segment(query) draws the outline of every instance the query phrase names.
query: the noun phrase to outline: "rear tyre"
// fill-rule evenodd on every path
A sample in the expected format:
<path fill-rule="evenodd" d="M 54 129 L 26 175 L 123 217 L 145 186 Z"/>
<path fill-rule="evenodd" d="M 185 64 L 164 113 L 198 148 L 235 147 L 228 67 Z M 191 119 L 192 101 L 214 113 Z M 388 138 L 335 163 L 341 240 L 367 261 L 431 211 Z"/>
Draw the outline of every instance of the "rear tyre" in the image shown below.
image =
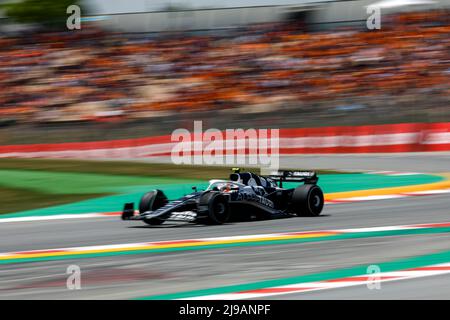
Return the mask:
<path fill-rule="evenodd" d="M 153 211 L 158 209 L 168 203 L 168 199 L 161 190 L 153 190 L 143 195 L 141 199 L 139 205 L 139 211 L 141 214 L 147 211 Z M 146 224 L 153 225 L 160 225 L 165 221 L 158 219 L 145 219 L 143 220 Z"/>
<path fill-rule="evenodd" d="M 199 202 L 200 206 L 207 206 L 207 213 L 208 217 L 207 219 L 207 223 L 214 224 L 222 224 L 227 222 L 230 217 L 230 213 L 228 199 L 224 196 L 219 193 L 210 192 L 202 195 Z"/>
<path fill-rule="evenodd" d="M 310 184 L 306 184 L 296 188 L 292 195 L 291 203 L 293 211 L 299 216 L 316 216 L 320 215 L 324 205 L 324 198 L 323 193 L 320 187 L 316 185 Z"/>

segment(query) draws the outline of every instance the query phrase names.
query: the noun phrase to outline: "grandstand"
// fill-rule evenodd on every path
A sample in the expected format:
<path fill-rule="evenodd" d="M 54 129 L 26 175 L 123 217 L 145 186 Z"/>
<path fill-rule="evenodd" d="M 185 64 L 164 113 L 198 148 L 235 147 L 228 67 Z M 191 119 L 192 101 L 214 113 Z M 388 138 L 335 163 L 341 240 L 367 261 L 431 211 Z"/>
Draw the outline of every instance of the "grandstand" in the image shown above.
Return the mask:
<path fill-rule="evenodd" d="M 240 126 L 246 126 L 248 115 L 253 119 L 252 126 L 302 127 L 300 126 L 448 120 L 450 115 L 448 105 L 450 101 L 450 24 L 448 11 L 442 10 L 399 13 L 388 16 L 381 31 L 369 31 L 360 26 L 340 26 L 330 30 L 313 31 L 301 21 L 288 21 L 252 24 L 216 32 L 112 33 L 91 25 L 78 32 L 24 34 L 19 37 L 4 36 L 0 38 L 0 124 L 9 128 L 0 134 L 7 140 L 13 127 L 22 132 L 38 130 L 40 125 L 58 127 L 76 124 L 108 123 L 108 131 L 117 129 L 119 138 L 124 134 L 122 123 L 126 122 L 132 135 L 167 133 L 157 123 L 169 119 L 178 127 L 190 119 L 200 118 L 219 128 L 230 123 Z M 95 135 L 106 134 L 97 125 Z M 16 131 L 12 136 L 16 138 L 21 135 Z M 30 137 L 39 140 L 33 132 Z"/>

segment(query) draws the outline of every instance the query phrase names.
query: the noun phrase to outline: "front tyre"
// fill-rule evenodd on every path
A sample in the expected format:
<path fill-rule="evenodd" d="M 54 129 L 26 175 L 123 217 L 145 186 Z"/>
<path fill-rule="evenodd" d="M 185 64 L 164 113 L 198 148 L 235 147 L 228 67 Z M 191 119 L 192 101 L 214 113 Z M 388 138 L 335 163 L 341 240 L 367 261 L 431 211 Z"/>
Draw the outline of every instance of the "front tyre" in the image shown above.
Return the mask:
<path fill-rule="evenodd" d="M 158 209 L 168 203 L 168 199 L 161 190 L 153 190 L 145 194 L 144 194 L 140 201 L 139 206 L 139 211 L 141 214 L 148 211 L 153 211 Z M 158 219 L 145 219 L 143 220 L 146 224 L 153 225 L 160 225 L 165 221 Z"/>
<path fill-rule="evenodd" d="M 324 196 L 322 191 L 320 187 L 316 185 L 310 184 L 306 184 L 295 188 L 295 189 L 292 195 L 291 204 L 293 211 L 299 216 L 319 216 L 322 211 L 324 204 Z"/>

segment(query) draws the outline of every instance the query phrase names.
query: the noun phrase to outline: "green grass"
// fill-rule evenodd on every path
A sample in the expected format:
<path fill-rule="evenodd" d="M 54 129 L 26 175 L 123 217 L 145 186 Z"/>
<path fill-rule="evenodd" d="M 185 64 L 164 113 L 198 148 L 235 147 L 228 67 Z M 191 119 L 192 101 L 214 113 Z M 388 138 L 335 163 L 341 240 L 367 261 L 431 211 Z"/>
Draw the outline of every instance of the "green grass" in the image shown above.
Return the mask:
<path fill-rule="evenodd" d="M 111 162 L 63 160 L 29 159 L 0 159 L 0 214 L 15 212 L 66 204 L 99 197 L 130 192 L 134 188 L 145 188 L 145 186 L 184 183 L 190 183 L 194 178 L 209 177 L 216 175 L 226 176 L 230 171 L 225 168 L 206 168 L 204 173 L 202 169 L 195 167 L 166 165 L 123 162 Z"/>
<path fill-rule="evenodd" d="M 61 194 L 56 196 L 51 194 L 19 188 L 5 187 L 0 187 L 0 214 L 9 212 L 27 210 L 39 207 L 45 207 L 80 201 L 94 197 L 102 196 L 104 194 Z"/>
<path fill-rule="evenodd" d="M 47 171 L 23 170 L 4 170 L 0 169 L 0 186 L 7 187 L 20 188 L 57 195 L 62 194 L 92 194 L 105 193 L 114 194 L 127 192 L 130 186 L 138 186 L 157 185 L 181 183 L 186 183 L 193 180 L 158 177 L 145 177 L 118 175 L 113 175 L 90 173 L 57 172 Z"/>
<path fill-rule="evenodd" d="M 224 178 L 228 176 L 231 168 L 215 167 L 178 166 L 168 164 L 157 164 L 115 161 L 91 161 L 40 159 L 0 159 L 0 214 L 15 212 L 66 204 L 94 198 L 128 192 L 132 192 L 133 188 L 144 189 L 148 185 L 153 185 L 188 183 L 198 179 L 205 181 L 211 178 Z"/>

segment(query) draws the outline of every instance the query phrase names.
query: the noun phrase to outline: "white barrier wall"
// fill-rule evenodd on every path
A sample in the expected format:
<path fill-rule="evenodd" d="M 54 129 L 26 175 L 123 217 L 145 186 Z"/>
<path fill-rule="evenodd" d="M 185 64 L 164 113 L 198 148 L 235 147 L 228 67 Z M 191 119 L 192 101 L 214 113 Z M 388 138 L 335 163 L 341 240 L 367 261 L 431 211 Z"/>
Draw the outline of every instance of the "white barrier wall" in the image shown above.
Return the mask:
<path fill-rule="evenodd" d="M 308 11 L 312 12 L 307 22 L 318 23 L 329 23 L 366 20 L 368 16 L 365 8 L 369 5 L 377 2 L 380 0 L 357 0 L 353 1 L 310 1 L 302 5 L 290 6 L 269 6 L 191 10 L 167 12 L 148 12 L 102 15 L 101 24 L 105 27 L 116 31 L 131 32 L 158 32 L 184 30 L 200 30 L 228 28 L 246 24 L 271 22 L 284 20 L 291 12 Z M 438 0 L 435 4 L 423 6 L 415 6 L 389 9 L 383 9 L 382 12 L 405 11 L 419 9 L 450 8 L 450 0 Z"/>
<path fill-rule="evenodd" d="M 103 26 L 117 31 L 134 32 L 158 32 L 182 30 L 195 30 L 218 29 L 228 28 L 251 23 L 262 23 L 282 20 L 285 10 L 278 6 L 272 7 L 245 8 L 206 10 L 195 10 L 171 12 L 157 12 L 124 14 L 118 14 L 105 16 L 105 20 L 101 21 Z"/>

